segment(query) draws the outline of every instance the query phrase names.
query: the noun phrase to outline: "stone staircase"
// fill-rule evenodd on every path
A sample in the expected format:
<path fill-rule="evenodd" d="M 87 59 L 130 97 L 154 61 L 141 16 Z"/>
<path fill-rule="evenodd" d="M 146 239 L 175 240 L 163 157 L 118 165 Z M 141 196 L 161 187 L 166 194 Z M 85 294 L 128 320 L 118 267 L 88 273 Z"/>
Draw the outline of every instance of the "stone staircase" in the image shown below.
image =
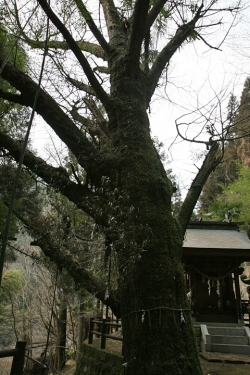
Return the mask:
<path fill-rule="evenodd" d="M 215 352 L 237 354 L 241 354 L 250 355 L 250 331 L 248 327 L 240 325 L 224 325 L 226 326 L 218 325 L 209 325 L 201 324 L 201 350 L 205 352 Z"/>

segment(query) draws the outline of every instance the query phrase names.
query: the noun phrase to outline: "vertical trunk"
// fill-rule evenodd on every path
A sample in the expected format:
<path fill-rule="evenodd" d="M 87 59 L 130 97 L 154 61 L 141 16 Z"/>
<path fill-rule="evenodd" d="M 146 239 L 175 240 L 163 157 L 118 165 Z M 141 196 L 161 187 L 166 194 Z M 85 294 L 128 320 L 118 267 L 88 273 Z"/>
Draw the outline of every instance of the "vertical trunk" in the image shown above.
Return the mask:
<path fill-rule="evenodd" d="M 138 82 L 122 78 L 123 86 L 114 88 L 115 94 L 122 93 L 120 100 L 117 104 L 114 114 L 113 126 L 111 130 L 114 134 L 114 142 L 122 155 L 123 159 L 119 173 L 119 186 L 123 194 L 123 206 L 120 200 L 117 204 L 120 209 L 120 216 L 116 216 L 117 221 L 122 217 L 118 229 L 114 227 L 118 233 L 115 245 L 118 257 L 119 271 L 119 287 L 121 298 L 121 303 L 124 341 L 125 373 L 131 375 L 185 375 L 189 374 L 200 375 L 201 371 L 195 341 L 192 325 L 190 307 L 187 300 L 183 268 L 181 264 L 181 256 L 183 237 L 183 231 L 173 217 L 171 211 L 171 203 L 172 187 L 150 137 L 149 123 L 144 103 L 144 96 L 145 88 Z"/>
<path fill-rule="evenodd" d="M 77 358 L 79 358 L 80 351 L 82 343 L 86 335 L 86 333 L 84 329 L 84 308 L 83 293 L 79 292 L 79 298 L 80 302 L 78 319 L 77 336 Z"/>
<path fill-rule="evenodd" d="M 169 237 L 172 238 L 172 249 L 161 247 L 157 239 L 154 246 L 147 250 L 147 254 L 143 255 L 140 264 L 136 264 L 133 271 L 129 274 L 123 286 L 122 303 L 122 313 L 125 363 L 127 363 L 126 374 L 135 375 L 164 375 L 168 374 L 173 375 L 179 374 L 184 375 L 190 374 L 197 375 L 201 373 L 191 320 L 190 308 L 186 300 L 186 291 L 183 273 L 177 252 L 181 250 L 179 244 L 174 242 L 172 233 L 168 233 Z"/>
<path fill-rule="evenodd" d="M 145 198 L 143 205 L 140 209 L 133 226 L 135 235 L 124 251 L 128 253 L 133 249 L 135 241 L 138 245 L 126 266 L 123 261 L 126 255 L 121 259 L 120 276 L 120 284 L 122 299 L 122 314 L 124 345 L 124 352 L 127 374 L 134 375 L 178 375 L 185 375 L 189 374 L 200 375 L 201 372 L 192 325 L 190 308 L 186 296 L 186 288 L 183 269 L 181 263 L 182 235 L 170 212 L 164 212 L 161 194 L 157 194 L 157 189 L 154 189 L 154 205 L 151 201 L 146 204 L 146 193 L 141 193 L 141 199 Z M 146 227 L 145 220 L 147 220 L 147 226 L 150 230 L 150 234 L 144 237 L 144 244 L 140 242 L 139 233 Z M 160 208 L 154 212 L 154 207 Z M 149 186 L 150 180 L 145 186 Z"/>
<path fill-rule="evenodd" d="M 60 301 L 58 309 L 58 314 L 56 323 L 57 325 L 57 342 L 55 354 L 54 367 L 55 372 L 61 371 L 65 364 L 66 360 L 66 339 L 67 317 L 67 303 L 63 291 L 58 293 L 60 293 Z"/>

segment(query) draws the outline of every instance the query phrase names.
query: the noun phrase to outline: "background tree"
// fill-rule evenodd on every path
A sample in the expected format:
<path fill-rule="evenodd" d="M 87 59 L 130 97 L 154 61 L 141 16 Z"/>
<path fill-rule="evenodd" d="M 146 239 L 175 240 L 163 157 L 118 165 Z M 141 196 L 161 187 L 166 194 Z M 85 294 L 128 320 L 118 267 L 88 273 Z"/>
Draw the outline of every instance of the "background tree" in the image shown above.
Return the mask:
<path fill-rule="evenodd" d="M 236 128 L 237 133 L 240 138 L 238 142 L 239 144 L 239 149 L 238 151 L 241 162 L 245 167 L 250 168 L 250 148 L 249 144 L 250 122 L 250 78 L 248 77 L 245 81 L 240 101 L 240 104 L 238 112 Z"/>
<path fill-rule="evenodd" d="M 216 218 L 224 220 L 226 212 L 230 212 L 230 216 L 231 220 L 243 222 L 246 229 L 249 235 L 250 216 L 249 215 L 249 204 L 250 206 L 249 198 L 250 190 L 249 186 L 250 178 L 250 169 L 239 164 L 239 174 L 237 179 L 233 182 L 222 188 L 222 192 L 217 197 L 216 201 L 210 205 L 209 210 L 210 215 L 212 218 Z"/>
<path fill-rule="evenodd" d="M 249 88 L 250 82 L 248 77 L 244 84 L 241 96 L 240 103 L 238 103 L 237 98 L 232 94 L 229 101 L 228 108 L 228 134 L 227 141 L 223 143 L 223 148 L 224 158 L 213 173 L 209 176 L 208 180 L 203 189 L 200 199 L 200 214 L 207 218 L 225 219 L 225 214 L 228 210 L 231 211 L 231 215 L 234 220 L 243 220 L 248 222 L 247 215 L 247 198 L 246 194 L 247 184 L 247 170 L 249 167 L 249 118 L 250 114 L 249 97 Z M 240 186 L 242 183 L 242 195 L 240 192 Z"/>
<path fill-rule="evenodd" d="M 241 161 L 240 160 L 239 149 L 239 139 L 237 131 L 236 126 L 238 120 L 239 112 L 239 105 L 237 99 L 235 95 L 231 94 L 227 108 L 228 112 L 227 116 L 228 122 L 228 133 L 226 136 L 227 140 L 222 142 L 221 146 L 220 153 L 223 153 L 223 158 L 220 163 L 217 167 L 215 171 L 210 175 L 206 183 L 203 188 L 202 193 L 199 200 L 200 206 L 200 214 L 206 213 L 205 214 L 209 213 L 210 205 L 216 202 L 218 195 L 222 193 L 223 187 L 228 185 L 236 179 L 238 175 L 238 166 L 237 162 Z"/>
<path fill-rule="evenodd" d="M 99 297 L 114 310 L 116 315 L 122 317 L 124 354 L 127 370 L 131 375 L 150 374 L 201 374 L 195 343 L 181 260 L 182 243 L 185 231 L 202 188 L 209 175 L 219 162 L 217 139 L 207 142 L 211 146 L 198 173 L 191 186 L 177 218 L 172 215 L 171 201 L 173 186 L 164 168 L 150 134 L 150 126 L 147 112 L 153 95 L 165 70 L 176 51 L 188 43 L 199 39 L 208 45 L 205 32 L 209 25 L 215 30 L 220 24 L 224 12 L 234 13 L 238 6 L 220 7 L 217 1 L 198 4 L 187 2 L 137 0 L 132 2 L 107 0 L 89 3 L 78 0 L 48 4 L 45 0 L 38 0 L 39 5 L 28 2 L 25 8 L 13 1 L 13 7 L 7 4 L 9 20 L 8 32 L 17 33 L 31 49 L 45 48 L 47 59 L 47 69 L 41 88 L 36 82 L 37 70 L 34 64 L 28 75 L 8 61 L 1 73 L 1 77 L 16 89 L 16 93 L 1 89 L 0 96 L 3 100 L 32 108 L 36 94 L 39 88 L 39 98 L 35 108 L 37 112 L 73 154 L 78 165 L 84 170 L 85 178 L 81 180 L 78 176 L 77 167 L 72 169 L 73 175 L 68 173 L 67 168 L 52 166 L 29 150 L 25 153 L 23 164 L 47 184 L 61 193 L 92 218 L 105 238 L 105 251 L 108 257 L 116 258 L 119 276 L 117 291 L 110 291 L 107 298 L 105 283 L 77 266 L 78 262 L 70 252 L 63 248 L 48 246 L 41 235 L 40 242 L 44 253 L 56 261 L 59 268 L 66 268 L 76 281 L 84 276 L 85 288 Z M 0 132 L 0 145 L 4 154 L 9 153 L 17 162 L 21 151 L 20 145 L 11 134 Z M 157 52 L 152 50 L 150 43 L 161 30 L 165 31 L 161 49 Z M 0 59 L 1 65 L 6 57 L 2 54 Z"/>
<path fill-rule="evenodd" d="M 13 306 L 16 296 L 22 287 L 24 283 L 24 276 L 21 270 L 16 269 L 12 268 L 5 271 L 3 275 L 3 280 L 0 295 L 0 321 L 2 329 L 2 332 L 0 345 L 3 347 L 7 347 L 15 341 L 17 334 L 17 324 L 15 319 L 14 306 Z"/>

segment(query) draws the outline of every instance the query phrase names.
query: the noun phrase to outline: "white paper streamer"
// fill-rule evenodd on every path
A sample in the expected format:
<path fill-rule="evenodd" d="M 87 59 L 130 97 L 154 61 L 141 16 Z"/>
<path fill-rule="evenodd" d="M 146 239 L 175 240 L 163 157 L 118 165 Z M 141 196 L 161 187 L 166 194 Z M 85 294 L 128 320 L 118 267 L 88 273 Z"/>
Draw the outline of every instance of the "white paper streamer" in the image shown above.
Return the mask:
<path fill-rule="evenodd" d="M 210 297 L 211 291 L 211 282 L 209 279 L 207 283 L 208 283 L 208 293 Z"/>
<path fill-rule="evenodd" d="M 217 280 L 217 287 L 216 292 L 219 297 L 220 295 L 220 282 L 221 281 Z"/>

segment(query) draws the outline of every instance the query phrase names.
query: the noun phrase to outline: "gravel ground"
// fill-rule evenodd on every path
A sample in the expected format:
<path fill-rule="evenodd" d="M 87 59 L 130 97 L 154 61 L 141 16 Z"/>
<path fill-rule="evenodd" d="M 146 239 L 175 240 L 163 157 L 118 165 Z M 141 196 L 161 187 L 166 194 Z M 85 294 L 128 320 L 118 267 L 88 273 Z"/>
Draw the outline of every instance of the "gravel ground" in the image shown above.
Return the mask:
<path fill-rule="evenodd" d="M 250 357 L 243 355 L 235 355 L 216 353 L 202 353 L 200 356 L 201 365 L 203 373 L 203 375 L 250 375 Z"/>

